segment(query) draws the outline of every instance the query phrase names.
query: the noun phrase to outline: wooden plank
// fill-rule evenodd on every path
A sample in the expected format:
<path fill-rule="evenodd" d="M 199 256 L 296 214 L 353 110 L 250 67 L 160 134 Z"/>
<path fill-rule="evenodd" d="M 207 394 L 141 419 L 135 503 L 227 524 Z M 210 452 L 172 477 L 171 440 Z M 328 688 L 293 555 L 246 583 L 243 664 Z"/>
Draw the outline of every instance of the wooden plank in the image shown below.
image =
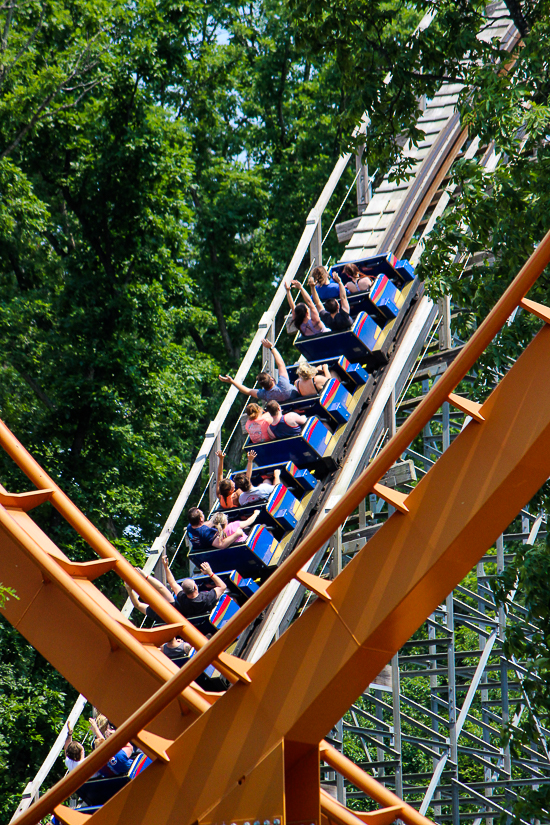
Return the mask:
<path fill-rule="evenodd" d="M 361 218 L 359 217 L 340 223 L 336 224 L 335 227 L 338 243 L 344 243 L 350 241 L 359 225 Z"/>

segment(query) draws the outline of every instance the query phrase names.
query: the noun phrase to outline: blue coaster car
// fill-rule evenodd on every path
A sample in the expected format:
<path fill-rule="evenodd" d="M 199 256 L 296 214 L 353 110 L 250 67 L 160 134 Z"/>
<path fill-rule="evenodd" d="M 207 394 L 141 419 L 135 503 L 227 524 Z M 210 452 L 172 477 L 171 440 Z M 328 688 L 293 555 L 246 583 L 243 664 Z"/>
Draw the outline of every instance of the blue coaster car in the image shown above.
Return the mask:
<path fill-rule="evenodd" d="M 294 529 L 298 521 L 300 510 L 300 503 L 288 489 L 282 484 L 278 484 L 268 500 L 266 507 L 266 512 L 271 516 L 281 529 L 287 532 Z"/>
<path fill-rule="evenodd" d="M 389 278 L 400 289 L 406 284 L 414 279 L 414 270 L 411 264 L 406 259 L 398 260 L 395 255 L 391 253 L 385 254 L 368 258 L 359 259 L 348 263 L 354 263 L 363 274 L 373 278 L 375 278 L 382 274 Z M 343 274 L 343 270 L 347 262 L 340 262 L 331 267 L 330 274 L 337 272 L 345 283 L 347 279 Z"/>
<path fill-rule="evenodd" d="M 190 559 L 198 568 L 202 562 L 209 562 L 214 572 L 222 571 L 231 568 L 236 569 L 242 576 L 255 578 L 267 576 L 271 572 L 269 568 L 270 562 L 278 547 L 278 543 L 264 525 L 257 525 L 252 528 L 246 542 L 242 544 L 235 544 L 223 549 L 212 548 L 195 551 L 189 555 Z"/>
<path fill-rule="evenodd" d="M 305 493 L 312 491 L 316 488 L 318 482 L 311 472 L 306 468 L 300 469 L 292 462 L 288 462 L 283 469 L 282 474 L 284 478 L 285 475 L 291 478 L 293 483 L 295 484 Z"/>
<path fill-rule="evenodd" d="M 340 262 L 334 265 L 330 269 L 330 274 L 338 273 L 344 282 L 348 280 L 343 273 L 346 263 L 352 263 L 356 265 L 362 274 L 374 279 L 381 273 L 389 277 L 395 272 L 395 267 L 397 263 L 397 258 L 392 252 L 380 255 L 347 262 Z"/>
<path fill-rule="evenodd" d="M 282 408 L 285 413 L 292 411 L 308 415 L 315 415 L 321 419 L 328 419 L 329 423 L 336 427 L 344 423 L 349 419 L 353 405 L 353 398 L 338 379 L 332 378 L 325 385 L 319 395 L 304 396 L 282 404 Z"/>
<path fill-rule="evenodd" d="M 235 600 L 230 595 L 226 594 L 220 598 L 217 604 L 210 614 L 209 618 L 212 625 L 216 630 L 224 626 L 229 620 L 238 610 L 239 606 Z"/>
<path fill-rule="evenodd" d="M 353 407 L 353 397 L 338 380 L 333 378 L 325 384 L 320 396 L 320 403 L 323 409 L 335 420 L 337 424 L 344 424 L 349 420 Z"/>
<path fill-rule="evenodd" d="M 252 472 L 251 479 L 253 485 L 257 485 L 266 480 L 272 481 L 274 470 L 279 469 L 281 473 L 281 478 L 286 487 L 290 489 L 296 497 L 300 498 L 316 488 L 318 481 L 314 475 L 306 468 L 300 469 L 292 461 L 285 464 L 269 465 L 254 468 Z M 231 519 L 230 513 L 228 512 L 229 518 Z"/>
<path fill-rule="evenodd" d="M 150 764 L 152 760 L 144 754 L 140 752 L 135 758 L 129 771 L 126 775 L 104 778 L 100 777 L 89 780 L 78 789 L 77 794 L 87 806 L 77 809 L 84 813 L 87 808 L 95 808 L 104 804 L 122 788 Z"/>
<path fill-rule="evenodd" d="M 366 313 L 360 312 L 351 329 L 342 332 L 328 333 L 312 336 L 303 336 L 299 333 L 294 342 L 299 351 L 309 360 L 325 361 L 330 358 L 344 356 L 349 362 L 357 362 L 367 367 L 368 372 L 383 364 L 387 363 L 387 357 L 381 350 L 385 337 L 381 335 L 383 329 Z"/>
<path fill-rule="evenodd" d="M 220 572 L 216 574 L 224 583 L 233 599 L 241 606 L 255 591 L 258 587 L 252 579 L 243 577 L 236 569 Z M 206 575 L 194 576 L 194 580 L 200 592 L 201 591 L 210 590 L 214 587 L 211 577 Z"/>
<path fill-rule="evenodd" d="M 223 626 L 239 609 L 239 605 L 229 594 L 225 594 L 220 598 L 215 606 L 210 613 L 193 618 L 193 623 L 205 635 L 210 636 Z M 204 672 L 210 679 L 215 673 L 207 668 Z M 180 667 L 184 662 L 178 663 Z"/>
<path fill-rule="evenodd" d="M 237 520 L 243 521 L 253 514 L 255 510 L 261 511 L 255 523 L 266 525 L 276 538 L 281 538 L 287 532 L 296 526 L 300 503 L 283 484 L 278 484 L 274 488 L 268 499 L 224 511 L 231 523 Z"/>
<path fill-rule="evenodd" d="M 355 388 L 365 383 L 368 379 L 368 374 L 360 364 L 356 363 L 351 363 L 345 356 L 341 356 L 322 360 L 310 360 L 309 363 L 313 366 L 321 366 L 326 363 L 331 373 L 335 373 L 338 378 L 349 391 L 353 392 Z M 288 367 L 289 380 L 292 382 L 296 381 L 299 363 Z M 317 396 L 304 396 L 301 398 L 315 397 Z"/>
<path fill-rule="evenodd" d="M 377 278 L 370 292 L 370 297 L 378 312 L 384 317 L 385 321 L 391 321 L 395 319 L 399 312 L 399 291 L 386 275 L 380 274 Z"/>
<path fill-rule="evenodd" d="M 322 460 L 330 457 L 334 445 L 331 432 L 317 417 L 312 417 L 308 421 L 299 435 L 268 442 L 262 442 L 254 445 L 248 440 L 245 445 L 244 449 L 254 448 L 257 454 L 257 464 L 264 466 L 269 465 L 282 465 L 290 461 L 301 467 L 310 467 L 318 463 Z"/>
<path fill-rule="evenodd" d="M 344 370 L 348 378 L 351 379 L 355 387 L 361 386 L 367 383 L 369 375 L 365 369 L 358 363 L 351 363 L 343 356 L 339 359 L 338 363 Z"/>
<path fill-rule="evenodd" d="M 395 266 L 395 271 L 401 283 L 399 283 L 393 278 L 394 282 L 399 288 L 403 288 L 408 283 L 412 282 L 415 277 L 413 267 L 407 259 L 398 260 Z"/>

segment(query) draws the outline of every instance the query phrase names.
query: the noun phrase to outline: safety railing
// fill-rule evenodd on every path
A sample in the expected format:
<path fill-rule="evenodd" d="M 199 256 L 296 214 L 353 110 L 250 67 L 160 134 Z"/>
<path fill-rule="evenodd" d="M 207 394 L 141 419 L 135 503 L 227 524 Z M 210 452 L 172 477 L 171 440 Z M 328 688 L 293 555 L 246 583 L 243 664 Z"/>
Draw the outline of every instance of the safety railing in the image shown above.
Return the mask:
<path fill-rule="evenodd" d="M 351 486 L 347 493 L 300 543 L 293 552 L 247 602 L 239 610 L 196 654 L 190 661 L 122 724 L 113 735 L 62 781 L 48 792 L 17 820 L 21 825 L 34 824 L 70 795 L 129 740 L 136 738 L 157 715 L 201 674 L 206 667 L 223 655 L 225 650 L 292 580 L 296 578 L 323 599 L 330 600 L 330 583 L 301 570 L 370 492 L 389 499 L 393 491 L 381 487 L 380 480 L 444 403 L 448 402 L 480 422 L 484 422 L 482 406 L 454 395 L 453 391 L 498 333 L 516 307 L 520 306 L 545 322 L 550 324 L 550 309 L 525 298 L 528 292 L 550 262 L 550 231 L 469 341 L 414 411 L 372 462 Z M 393 499 L 391 503 L 403 513 L 407 512 L 406 497 L 401 496 L 400 500 Z M 247 663 L 241 662 L 240 676 L 243 681 L 251 681 L 246 672 Z M 167 759 L 164 748 L 158 747 L 158 759 Z M 40 487 L 40 479 L 34 480 Z"/>

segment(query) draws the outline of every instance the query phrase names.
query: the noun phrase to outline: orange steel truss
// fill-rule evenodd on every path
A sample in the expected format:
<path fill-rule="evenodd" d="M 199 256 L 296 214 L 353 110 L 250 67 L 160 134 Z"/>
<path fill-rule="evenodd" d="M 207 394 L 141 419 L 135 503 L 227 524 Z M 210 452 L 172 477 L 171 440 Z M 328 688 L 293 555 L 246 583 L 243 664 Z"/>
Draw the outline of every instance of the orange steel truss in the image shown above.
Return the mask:
<path fill-rule="evenodd" d="M 70 825 L 90 818 L 60 804 L 130 739 L 138 743 L 155 761 L 92 816 L 97 825 L 117 822 L 150 825 L 254 822 L 355 825 L 359 822 L 390 823 L 397 817 L 412 825 L 427 825 L 428 820 L 388 791 L 322 740 L 325 735 L 401 646 L 473 566 L 550 475 L 550 382 L 543 379 L 550 369 L 550 310 L 524 297 L 550 261 L 550 232 L 469 342 L 402 427 L 341 500 L 227 624 L 207 641 L 151 588 L 67 498 L 2 424 L 0 443 L 38 489 L 19 496 L 0 492 L 0 580 L 17 591 L 20 601 L 8 600 L 3 614 L 83 693 L 120 726 L 107 741 L 15 821 L 21 825 L 32 825 L 51 812 Z M 455 396 L 453 391 L 518 305 L 545 321 L 543 327 L 482 406 Z M 405 498 L 380 485 L 379 480 L 446 400 L 473 418 L 429 472 Z M 373 489 L 398 509 L 331 583 L 300 570 Z M 319 597 L 253 666 L 225 653 L 230 644 L 294 577 L 301 581 Z M 136 629 L 94 586 L 93 579 L 112 568 L 152 606 L 170 626 L 148 631 Z M 27 511 L 48 499 L 101 557 L 86 563 L 72 563 L 33 522 Z M 381 804 L 380 810 L 365 815 L 349 811 L 319 789 L 320 758 Z M 197 648 L 197 654 L 179 671 L 155 649 L 177 630 Z M 235 684 L 224 694 L 206 694 L 193 681 L 213 661 Z"/>

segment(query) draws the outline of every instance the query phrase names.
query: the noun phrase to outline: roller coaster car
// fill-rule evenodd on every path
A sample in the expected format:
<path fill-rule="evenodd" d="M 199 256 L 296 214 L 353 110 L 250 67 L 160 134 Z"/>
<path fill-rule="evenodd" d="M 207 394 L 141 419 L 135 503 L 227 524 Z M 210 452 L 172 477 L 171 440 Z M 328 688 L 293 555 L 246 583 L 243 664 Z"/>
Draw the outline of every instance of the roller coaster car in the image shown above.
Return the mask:
<path fill-rule="evenodd" d="M 254 449 L 257 454 L 257 463 L 262 466 L 271 465 L 282 465 L 290 461 L 302 468 L 308 468 L 317 467 L 321 470 L 332 470 L 336 467 L 332 455 L 341 434 L 340 429 L 333 435 L 327 427 L 316 417 L 312 417 L 307 422 L 299 435 L 268 442 L 253 444 L 248 439 L 243 449 Z"/>
<path fill-rule="evenodd" d="M 388 330 L 383 331 L 376 321 L 365 312 L 360 312 L 351 329 L 340 332 L 323 333 L 312 336 L 304 336 L 298 333 L 295 339 L 294 343 L 297 348 L 308 360 L 312 359 L 324 361 L 328 359 L 343 356 L 350 362 L 357 362 L 365 366 L 369 372 L 387 363 L 388 359 L 382 349 Z"/>
<path fill-rule="evenodd" d="M 310 360 L 309 363 L 313 366 L 321 366 L 326 363 L 331 373 L 335 375 L 348 390 L 353 393 L 358 386 L 362 386 L 368 381 L 369 375 L 363 367 L 358 363 L 351 363 L 345 356 L 316 360 Z M 288 367 L 289 381 L 294 382 L 297 377 L 297 370 L 300 364 L 298 363 Z"/>
<path fill-rule="evenodd" d="M 244 578 L 237 570 L 233 569 L 217 573 L 216 575 L 223 581 L 230 595 L 237 604 L 241 605 L 259 588 L 252 578 Z M 199 591 L 207 591 L 213 589 L 214 585 L 210 576 L 202 575 L 193 577 Z"/>
<path fill-rule="evenodd" d="M 319 480 L 306 468 L 302 469 L 298 468 L 293 462 L 288 462 L 284 464 L 270 465 L 255 467 L 252 472 L 251 479 L 253 485 L 257 485 L 266 480 L 271 480 L 276 469 L 280 469 L 282 482 L 299 498 L 303 495 L 308 493 L 316 489 Z"/>
<path fill-rule="evenodd" d="M 400 290 L 408 283 L 414 280 L 414 269 L 407 259 L 398 260 L 392 252 L 379 256 L 347 262 L 341 262 L 331 267 L 330 274 L 338 273 L 345 283 L 349 279 L 342 273 L 346 263 L 354 263 L 362 273 L 372 278 L 375 278 L 382 274 L 389 278 Z"/>
<path fill-rule="evenodd" d="M 210 612 L 199 616 L 195 616 L 189 619 L 195 627 L 208 637 L 212 635 L 224 625 L 239 609 L 239 604 L 228 594 L 224 594 L 218 601 L 215 606 Z M 179 659 L 172 659 L 181 667 L 185 662 L 179 663 Z M 205 674 L 210 675 L 206 669 Z"/>
<path fill-rule="evenodd" d="M 275 536 L 279 538 L 296 526 L 297 520 L 301 514 L 300 503 L 290 490 L 284 484 L 277 484 L 267 500 L 252 502 L 243 506 L 229 509 L 225 511 L 229 521 L 245 520 L 251 516 L 256 509 L 260 511 L 256 523 L 266 525 Z"/>
<path fill-rule="evenodd" d="M 87 808 L 96 808 L 103 805 L 123 787 L 140 773 L 150 764 L 152 760 L 144 754 L 140 752 L 135 758 L 129 771 L 126 775 L 105 778 L 101 777 L 89 780 L 80 787 L 77 793 L 85 804 L 85 807 L 80 807 L 78 810 L 85 813 Z"/>
<path fill-rule="evenodd" d="M 195 551 L 188 556 L 195 566 L 199 567 L 202 562 L 208 562 L 214 572 L 223 571 L 234 567 L 242 576 L 265 579 L 272 571 L 273 560 L 278 548 L 278 542 L 264 525 L 257 525 L 252 528 L 246 542 L 242 544 L 234 544 L 224 549 L 209 548 Z"/>
<path fill-rule="evenodd" d="M 360 389 L 356 398 L 352 396 L 338 379 L 332 378 L 325 385 L 319 395 L 306 396 L 285 402 L 281 406 L 284 413 L 292 411 L 309 415 L 315 415 L 321 419 L 327 418 L 331 426 L 337 426 L 348 421 L 361 393 Z"/>

